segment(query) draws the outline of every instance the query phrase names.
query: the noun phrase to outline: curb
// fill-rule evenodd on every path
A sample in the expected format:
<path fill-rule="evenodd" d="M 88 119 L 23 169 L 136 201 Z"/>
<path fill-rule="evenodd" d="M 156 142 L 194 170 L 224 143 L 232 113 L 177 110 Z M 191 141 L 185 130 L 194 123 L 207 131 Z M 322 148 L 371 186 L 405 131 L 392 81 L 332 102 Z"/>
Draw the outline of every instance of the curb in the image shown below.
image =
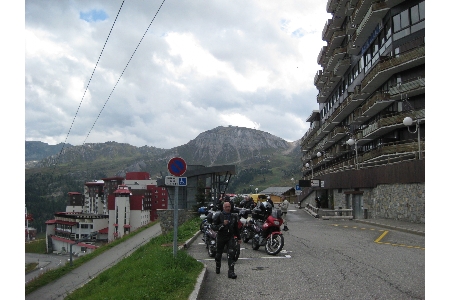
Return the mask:
<path fill-rule="evenodd" d="M 188 248 L 193 242 L 201 233 L 200 229 L 199 231 L 196 232 L 193 237 L 188 240 L 182 245 L 178 247 L 178 250 L 180 250 Z"/>
<path fill-rule="evenodd" d="M 191 300 L 197 300 L 198 295 L 200 290 L 203 283 L 204 278 L 206 273 L 207 268 L 206 264 L 203 264 L 204 266 L 202 271 L 198 277 L 197 280 L 195 287 L 193 291 L 190 295 L 188 299 Z"/>
<path fill-rule="evenodd" d="M 195 286 L 194 289 L 190 295 L 188 299 L 191 300 L 196 300 L 198 296 L 200 290 L 204 279 L 207 267 L 207 265 L 203 263 L 203 269 L 199 275 Z M 193 237 L 186 241 L 183 245 L 178 248 L 179 250 L 186 249 L 188 248 L 201 233 L 200 229 L 199 231 L 196 232 Z"/>
<path fill-rule="evenodd" d="M 358 219 L 354 219 L 355 222 L 357 222 L 372 225 L 382 227 L 384 228 L 396 230 L 408 233 L 410 233 L 418 235 L 425 236 L 425 232 L 424 231 L 409 229 L 401 227 L 393 226 L 375 222 L 359 220 Z"/>

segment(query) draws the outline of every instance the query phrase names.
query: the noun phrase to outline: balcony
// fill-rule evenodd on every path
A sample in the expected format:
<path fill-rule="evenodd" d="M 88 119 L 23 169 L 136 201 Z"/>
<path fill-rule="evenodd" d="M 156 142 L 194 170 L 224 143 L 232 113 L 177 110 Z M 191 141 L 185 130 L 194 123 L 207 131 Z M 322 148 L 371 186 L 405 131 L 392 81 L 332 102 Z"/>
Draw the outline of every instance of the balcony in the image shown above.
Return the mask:
<path fill-rule="evenodd" d="M 323 74 L 322 70 L 319 70 L 316 74 L 314 79 L 314 83 L 317 88 L 320 89 L 323 87 L 326 82 L 328 78 L 325 76 L 323 76 Z"/>
<path fill-rule="evenodd" d="M 381 3 L 376 3 L 371 6 L 357 27 L 355 36 L 351 43 L 358 45 L 362 45 L 369 38 L 373 31 L 385 14 L 389 11 L 389 7 L 387 6 L 386 2 L 379 2 Z"/>
<path fill-rule="evenodd" d="M 379 120 L 372 123 L 362 131 L 362 138 L 367 142 L 373 140 L 382 136 L 396 129 L 401 128 L 405 126 L 403 123 L 403 119 L 408 116 L 414 116 L 415 118 L 424 119 L 425 117 L 425 109 L 414 111 L 407 111 L 399 113 L 384 117 Z"/>
<path fill-rule="evenodd" d="M 334 68 L 333 73 L 335 76 L 342 77 L 351 65 L 351 60 L 349 57 L 338 61 L 338 62 Z"/>
<path fill-rule="evenodd" d="M 360 24 L 363 19 L 365 15 L 364 13 L 367 12 L 367 11 L 372 4 L 372 0 L 359 0 L 356 5 L 351 16 L 352 24 L 356 24 L 354 25 Z"/>
<path fill-rule="evenodd" d="M 394 74 L 423 64 L 425 63 L 425 46 L 423 45 L 418 47 L 402 53 L 395 57 L 386 58 L 382 62 L 381 60 L 373 67 L 362 81 L 361 85 L 362 91 L 366 93 L 370 93 L 374 91 L 390 77 Z"/>
<path fill-rule="evenodd" d="M 329 43 L 328 44 L 329 50 L 327 51 L 333 50 L 337 47 L 342 44 L 342 42 L 346 36 L 346 34 L 345 30 L 341 29 L 342 30 L 336 30 L 333 34 Z"/>
<path fill-rule="evenodd" d="M 330 42 L 335 31 L 340 29 L 340 26 L 336 27 L 334 24 L 334 19 L 328 19 L 327 22 L 326 22 L 322 32 L 322 39 L 323 41 Z"/>
<path fill-rule="evenodd" d="M 328 64 L 327 60 L 329 59 L 327 57 L 326 59 L 327 47 L 328 46 L 323 46 L 319 53 L 319 54 L 317 58 L 317 63 L 323 67 L 327 65 Z"/>
<path fill-rule="evenodd" d="M 340 0 L 328 0 L 327 2 L 326 9 L 328 13 L 333 13 L 336 8 L 338 4 L 339 1 L 340 3 Z"/>
<path fill-rule="evenodd" d="M 332 132 L 330 132 L 329 136 L 329 140 L 335 142 L 339 141 L 341 139 L 348 134 L 346 133 L 345 128 L 346 127 L 341 126 L 337 126 Z"/>
<path fill-rule="evenodd" d="M 362 107 L 362 115 L 366 118 L 370 118 L 374 116 L 384 109 L 385 108 L 392 104 L 392 103 L 396 101 L 390 97 L 389 93 L 381 92 L 376 92 L 373 96 L 366 101 L 366 102 Z"/>
<path fill-rule="evenodd" d="M 376 149 L 367 152 L 363 154 L 361 160 L 367 164 L 376 162 L 382 160 L 386 160 L 394 162 L 393 155 L 402 158 L 406 154 L 413 154 L 413 157 L 416 157 L 415 152 L 418 151 L 418 141 L 411 141 L 413 142 L 399 143 L 393 143 L 382 145 Z M 425 141 L 420 140 L 422 155 L 425 149 Z"/>
<path fill-rule="evenodd" d="M 360 97 L 359 98 L 355 96 L 355 92 L 354 94 L 349 95 L 338 107 L 333 113 L 330 117 L 329 119 L 333 121 L 333 123 L 338 124 L 341 122 L 357 108 L 364 100 L 364 98 Z"/>
<path fill-rule="evenodd" d="M 305 134 L 300 141 L 300 144 L 302 144 L 311 136 L 315 133 L 316 133 L 319 128 L 320 123 L 319 121 L 315 121 L 311 123 L 312 125 Z"/>
<path fill-rule="evenodd" d="M 412 79 L 405 82 L 403 82 L 389 88 L 389 93 L 392 99 L 400 99 L 402 94 L 406 94 L 409 96 L 413 96 L 424 93 L 425 91 L 425 78 L 419 77 Z"/>

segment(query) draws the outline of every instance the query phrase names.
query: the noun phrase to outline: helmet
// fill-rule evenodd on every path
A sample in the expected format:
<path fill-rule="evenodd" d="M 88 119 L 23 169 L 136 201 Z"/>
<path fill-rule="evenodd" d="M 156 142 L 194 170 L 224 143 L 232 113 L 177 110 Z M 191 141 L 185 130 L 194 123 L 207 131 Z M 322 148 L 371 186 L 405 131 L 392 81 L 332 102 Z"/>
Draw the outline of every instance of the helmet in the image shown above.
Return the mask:
<path fill-rule="evenodd" d="M 269 202 L 265 201 L 261 203 L 260 206 L 261 210 L 269 212 L 270 210 L 271 212 L 272 206 Z"/>

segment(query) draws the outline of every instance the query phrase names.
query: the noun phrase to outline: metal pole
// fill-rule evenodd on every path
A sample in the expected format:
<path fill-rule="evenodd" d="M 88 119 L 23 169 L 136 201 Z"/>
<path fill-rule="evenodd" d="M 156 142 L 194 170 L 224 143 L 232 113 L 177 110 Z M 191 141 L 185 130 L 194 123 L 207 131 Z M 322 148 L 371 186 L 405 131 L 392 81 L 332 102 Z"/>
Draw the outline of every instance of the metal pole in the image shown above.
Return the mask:
<path fill-rule="evenodd" d="M 175 187 L 174 207 L 174 228 L 173 247 L 173 254 L 175 258 L 177 254 L 178 245 L 177 238 L 178 216 L 178 193 L 179 187 L 177 184 Z"/>
<path fill-rule="evenodd" d="M 358 171 L 359 166 L 358 165 L 358 150 L 357 141 L 355 142 L 356 156 L 356 168 Z"/>
<path fill-rule="evenodd" d="M 417 120 L 417 124 L 416 127 L 417 125 L 418 138 L 418 142 L 419 156 L 419 160 L 421 160 L 421 150 L 420 135 L 420 122 L 421 121 Z"/>

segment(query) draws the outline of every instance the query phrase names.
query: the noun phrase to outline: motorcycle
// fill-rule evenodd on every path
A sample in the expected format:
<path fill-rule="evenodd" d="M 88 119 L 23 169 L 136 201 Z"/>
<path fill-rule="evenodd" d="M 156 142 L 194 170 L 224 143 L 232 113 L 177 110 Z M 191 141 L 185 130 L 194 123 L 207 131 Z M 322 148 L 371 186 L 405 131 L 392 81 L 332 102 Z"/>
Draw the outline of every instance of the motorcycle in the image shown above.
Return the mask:
<path fill-rule="evenodd" d="M 260 246 L 265 246 L 265 250 L 267 254 L 271 255 L 275 255 L 279 253 L 282 249 L 284 245 L 284 237 L 280 229 L 280 227 L 283 223 L 281 210 L 277 209 L 273 209 L 269 215 L 268 215 L 265 220 L 263 224 L 261 220 L 261 216 L 266 216 L 267 214 L 262 214 L 255 209 L 253 211 L 252 218 L 256 217 L 257 220 L 255 226 L 253 227 L 255 231 L 254 235 L 252 239 L 252 250 L 258 250 Z"/>
<path fill-rule="evenodd" d="M 202 239 L 205 243 L 208 251 L 208 255 L 211 257 L 215 257 L 217 250 L 217 239 L 216 241 L 217 232 L 215 231 L 211 228 L 212 218 L 212 214 L 208 216 L 207 220 L 203 226 L 204 230 L 204 236 Z M 237 236 L 234 236 L 234 240 L 235 254 L 233 259 L 236 263 L 240 255 L 240 245 L 239 245 Z M 242 226 L 242 222 L 238 219 L 238 225 L 239 231 Z M 227 248 L 227 244 L 224 249 L 224 252 L 228 252 Z"/>

